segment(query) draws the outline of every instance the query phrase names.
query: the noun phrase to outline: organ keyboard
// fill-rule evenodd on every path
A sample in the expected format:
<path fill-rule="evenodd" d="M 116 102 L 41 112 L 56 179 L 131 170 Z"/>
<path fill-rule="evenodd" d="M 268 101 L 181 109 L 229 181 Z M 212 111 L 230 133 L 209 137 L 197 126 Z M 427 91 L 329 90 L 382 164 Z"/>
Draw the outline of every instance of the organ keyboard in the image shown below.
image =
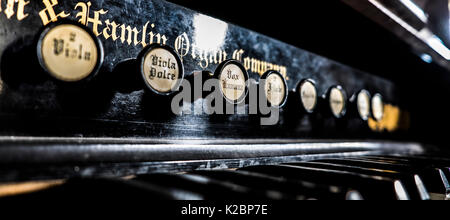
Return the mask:
<path fill-rule="evenodd" d="M 369 156 L 344 157 L 297 162 L 244 167 L 236 170 L 219 169 L 215 170 L 200 170 L 183 173 L 161 173 L 134 175 L 123 178 L 100 178 L 96 177 L 67 179 L 59 182 L 50 181 L 43 189 L 36 192 L 3 198 L 3 200 L 22 200 L 49 199 L 58 201 L 71 200 L 80 200 L 86 197 L 99 202 L 119 202 L 123 199 L 162 199 L 195 200 L 205 199 L 216 200 L 364 200 L 446 200 L 450 199 L 450 189 L 448 179 L 450 173 L 449 166 L 449 160 L 427 155 L 402 156 L 398 155 L 384 156 Z M 2 186 L 0 190 L 4 192 L 7 186 Z"/>

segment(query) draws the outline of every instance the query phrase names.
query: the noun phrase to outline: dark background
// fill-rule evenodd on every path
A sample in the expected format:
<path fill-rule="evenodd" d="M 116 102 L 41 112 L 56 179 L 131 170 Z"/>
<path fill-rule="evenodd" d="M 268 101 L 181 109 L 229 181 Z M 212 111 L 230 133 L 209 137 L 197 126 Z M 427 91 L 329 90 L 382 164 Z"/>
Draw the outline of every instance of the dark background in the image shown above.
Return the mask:
<path fill-rule="evenodd" d="M 412 118 L 412 127 L 410 131 L 410 139 L 446 146 L 446 137 L 450 120 L 447 104 L 450 93 L 450 73 L 437 65 L 425 63 L 419 56 L 412 52 L 410 46 L 393 34 L 342 2 L 335 0 L 291 1 L 281 0 L 265 2 L 255 1 L 230 0 L 217 2 L 202 0 L 169 0 L 172 2 L 247 28 L 348 65 L 392 80 L 401 87 L 402 105 L 410 111 Z"/>

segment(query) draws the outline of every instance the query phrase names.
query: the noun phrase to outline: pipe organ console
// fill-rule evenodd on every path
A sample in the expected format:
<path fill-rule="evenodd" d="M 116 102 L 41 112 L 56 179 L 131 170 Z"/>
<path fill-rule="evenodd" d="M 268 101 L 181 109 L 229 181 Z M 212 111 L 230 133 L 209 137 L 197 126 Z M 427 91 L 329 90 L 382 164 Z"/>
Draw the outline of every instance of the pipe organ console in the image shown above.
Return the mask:
<path fill-rule="evenodd" d="M 417 134 L 426 133 L 426 111 L 417 105 L 436 106 L 423 98 L 434 86 L 425 78 L 422 87 L 412 74 L 410 84 L 396 77 L 378 73 L 384 61 L 380 58 L 377 65 L 360 66 L 360 62 L 350 63 L 347 56 L 366 56 L 352 53 L 359 45 L 348 44 L 349 51 L 342 51 L 342 60 L 331 53 L 293 42 L 269 31 L 261 34 L 201 13 L 195 3 L 171 2 L 160 0 L 139 1 L 35 0 L 2 1 L 0 6 L 0 200 L 7 201 L 45 199 L 87 199 L 91 201 L 114 201 L 120 198 L 195 200 L 199 199 L 228 200 L 442 200 L 450 198 L 450 158 L 445 146 Z M 447 74 L 448 61 L 439 55 L 446 41 L 418 41 L 407 36 L 405 40 L 399 37 L 404 29 L 393 28 L 382 32 L 412 49 L 403 49 L 420 64 L 410 64 Z M 386 17 L 364 17 L 374 27 L 387 26 L 383 19 L 399 22 L 395 13 L 408 7 L 383 1 L 336 1 L 339 7 L 363 18 L 365 7 Z M 412 28 L 427 28 L 426 22 L 409 13 Z M 419 89 L 425 93 L 416 99 Z M 297 26 L 306 21 L 298 20 Z M 221 19 L 233 20 L 232 16 Z"/>

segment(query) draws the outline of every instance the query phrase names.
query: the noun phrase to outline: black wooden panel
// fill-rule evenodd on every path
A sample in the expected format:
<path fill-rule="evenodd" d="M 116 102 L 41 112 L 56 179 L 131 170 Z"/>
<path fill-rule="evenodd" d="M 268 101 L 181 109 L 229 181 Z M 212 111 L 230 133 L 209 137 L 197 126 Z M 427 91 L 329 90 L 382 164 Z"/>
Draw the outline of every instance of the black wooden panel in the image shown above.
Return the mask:
<path fill-rule="evenodd" d="M 0 135 L 23 136 L 111 137 L 143 137 L 171 139 L 238 138 L 390 138 L 369 131 L 367 124 L 357 119 L 348 119 L 344 122 L 338 123 L 321 115 L 307 116 L 283 112 L 279 124 L 275 126 L 260 126 L 259 119 L 248 115 L 236 115 L 228 117 L 219 117 L 204 115 L 190 115 L 176 116 L 170 113 L 170 104 L 158 101 L 143 90 L 131 92 L 120 92 L 121 80 L 113 77 L 118 71 L 116 66 L 131 58 L 135 58 L 142 49 L 142 33 L 146 27 L 146 44 L 150 39 L 150 31 L 154 36 L 154 41 L 158 40 L 158 35 L 167 39 L 166 44 L 177 49 L 182 56 L 187 76 L 198 70 L 214 71 L 219 62 L 214 62 L 213 52 L 225 52 L 228 58 L 241 58 L 243 63 L 249 67 L 250 78 L 257 79 L 262 72 L 251 67 L 263 62 L 277 65 L 272 67 L 286 74 L 291 90 L 301 79 L 310 78 L 317 82 L 319 94 L 323 94 L 331 86 L 338 84 L 342 85 L 350 95 L 364 88 L 374 93 L 379 91 L 388 103 L 395 105 L 401 101 L 396 95 L 398 90 L 392 82 L 349 67 L 309 52 L 234 25 L 223 22 L 182 7 L 164 1 L 156 0 L 134 2 L 117 0 L 99 1 L 80 1 L 74 0 L 60 1 L 52 7 L 56 14 L 63 13 L 70 14 L 69 19 L 78 20 L 82 14 L 92 19 L 98 13 L 100 23 L 97 28 L 105 49 L 105 59 L 102 76 L 92 87 L 76 92 L 67 92 L 51 81 L 37 82 L 27 77 L 17 77 L 39 75 L 39 70 L 35 68 L 32 58 L 26 51 L 33 47 L 34 38 L 43 25 L 43 21 L 39 14 L 50 16 L 44 2 L 54 3 L 58 1 L 37 0 L 24 5 L 24 14 L 20 14 L 20 0 L 14 7 L 15 14 L 8 18 L 5 1 L 1 1 L 0 24 L 1 85 L 0 102 Z M 137 41 L 128 41 L 128 31 L 122 43 L 120 24 L 138 30 Z M 103 32 L 108 27 L 106 21 L 118 23 L 117 31 L 118 39 L 106 38 Z M 182 40 L 189 41 L 190 48 L 176 47 Z M 131 72 L 122 70 L 117 73 L 123 77 L 133 77 Z M 83 14 L 81 6 L 89 6 L 89 13 Z M 233 57 L 239 50 L 243 50 L 242 57 Z M 88 25 L 92 30 L 97 29 L 88 21 Z M 202 57 L 207 54 L 208 66 Z M 192 57 L 193 45 L 197 46 Z M 208 47 L 216 48 L 208 52 Z"/>

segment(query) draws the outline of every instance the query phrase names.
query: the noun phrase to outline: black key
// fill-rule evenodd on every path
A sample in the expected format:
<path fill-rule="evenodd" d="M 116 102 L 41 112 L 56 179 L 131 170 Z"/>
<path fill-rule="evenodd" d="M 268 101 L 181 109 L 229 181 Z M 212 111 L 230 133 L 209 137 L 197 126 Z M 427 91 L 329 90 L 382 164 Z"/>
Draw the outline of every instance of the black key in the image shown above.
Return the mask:
<path fill-rule="evenodd" d="M 264 192 L 258 191 L 239 185 L 227 182 L 218 181 L 213 179 L 197 175 L 187 174 L 152 174 L 139 176 L 134 180 L 142 181 L 148 183 L 164 186 L 172 187 L 200 194 L 206 199 L 277 199 L 277 198 L 264 194 Z"/>
<path fill-rule="evenodd" d="M 445 193 L 444 189 L 442 186 L 442 182 L 438 172 L 435 168 L 427 167 L 425 168 L 417 166 L 411 166 L 407 164 L 403 163 L 394 163 L 384 162 L 373 160 L 367 159 L 365 160 L 361 158 L 359 159 L 335 159 L 319 160 L 315 162 L 321 162 L 335 164 L 354 166 L 358 167 L 362 167 L 371 169 L 388 170 L 397 172 L 405 174 L 405 175 L 410 174 L 411 176 L 418 175 L 420 176 L 429 192 L 438 193 Z"/>
<path fill-rule="evenodd" d="M 249 167 L 241 169 L 246 171 L 255 172 L 292 179 L 312 182 L 322 184 L 330 184 L 353 189 L 360 191 L 365 199 L 402 199 L 409 200 L 409 196 L 400 180 L 393 179 L 379 176 L 372 176 L 342 171 L 295 166 L 285 165 L 280 165 L 278 166 L 265 166 Z M 375 186 L 377 189 L 373 190 Z"/>
<path fill-rule="evenodd" d="M 414 166 L 423 167 L 426 165 L 422 164 L 416 164 L 409 160 L 405 159 L 398 159 L 382 157 L 366 156 L 361 156 L 363 157 L 359 157 L 347 158 L 349 159 L 360 160 L 377 162 L 382 163 L 392 164 L 401 165 Z"/>
<path fill-rule="evenodd" d="M 370 168 L 376 169 L 387 170 L 394 170 L 398 172 L 411 172 L 412 170 L 416 170 L 408 164 L 395 163 L 391 163 L 384 161 L 379 161 L 367 159 L 359 158 L 346 158 L 344 159 L 328 159 L 313 161 L 316 162 L 323 162 L 337 164 L 349 165 L 354 166 Z"/>
<path fill-rule="evenodd" d="M 268 192 L 279 192 L 284 199 L 295 199 L 300 200 L 307 199 L 330 200 L 341 200 L 345 199 L 347 194 L 347 189 L 337 187 L 322 185 L 301 181 L 295 181 L 263 174 L 243 171 L 196 171 L 195 173 L 203 176 L 207 176 L 222 181 L 231 182 L 251 188 L 265 190 Z"/>
<path fill-rule="evenodd" d="M 410 162 L 425 165 L 432 166 L 436 168 L 442 168 L 444 167 L 449 168 L 450 166 L 450 160 L 445 158 L 433 156 L 425 156 L 419 155 L 416 155 L 412 156 L 390 156 L 386 158 L 399 159 L 409 160 L 407 161 Z"/>
<path fill-rule="evenodd" d="M 396 157 L 384 156 L 363 156 L 360 158 L 375 159 L 382 160 L 389 161 L 387 160 L 398 162 L 404 162 L 406 163 L 410 161 L 409 159 Z"/>
<path fill-rule="evenodd" d="M 421 179 L 419 175 L 414 175 L 406 174 L 391 170 L 377 169 L 361 167 L 348 165 L 336 164 L 321 162 L 300 162 L 298 163 L 291 163 L 288 165 L 326 169 L 334 170 L 352 172 L 366 175 L 381 176 L 401 180 L 412 199 L 419 200 L 430 200 L 429 194 Z"/>

